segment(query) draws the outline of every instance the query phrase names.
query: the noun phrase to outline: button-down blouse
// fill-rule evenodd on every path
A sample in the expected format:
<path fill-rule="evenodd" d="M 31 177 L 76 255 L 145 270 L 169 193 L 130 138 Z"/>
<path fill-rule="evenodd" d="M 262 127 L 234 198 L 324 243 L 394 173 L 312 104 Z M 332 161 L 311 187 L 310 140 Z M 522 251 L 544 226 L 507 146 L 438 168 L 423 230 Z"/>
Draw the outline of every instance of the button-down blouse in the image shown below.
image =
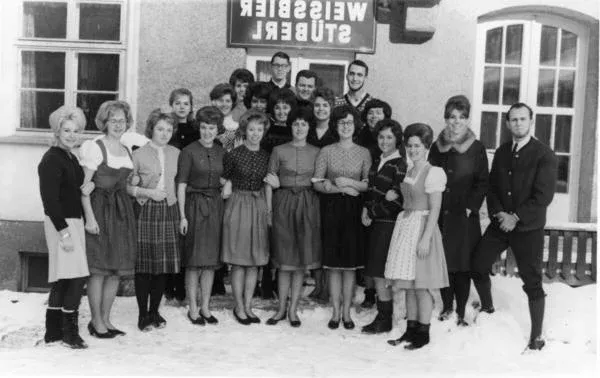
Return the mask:
<path fill-rule="evenodd" d="M 318 148 L 308 144 L 300 147 L 292 145 L 291 142 L 275 147 L 269 161 L 269 172 L 278 175 L 281 187 L 306 187 L 311 186 L 311 179 L 314 174 L 315 164 L 316 158 L 319 152 Z"/>
<path fill-rule="evenodd" d="M 355 144 L 349 148 L 342 148 L 339 143 L 336 143 L 322 148 L 316 160 L 315 174 L 315 178 L 325 178 L 330 180 L 334 180 L 339 177 L 350 178 L 359 181 L 368 179 L 368 173 L 372 163 L 369 151 L 365 148 Z"/>
<path fill-rule="evenodd" d="M 223 175 L 225 150 L 217 144 L 213 144 L 212 148 L 207 148 L 198 141 L 189 145 L 182 150 L 179 158 L 177 182 L 187 184 L 189 189 L 197 189 L 220 188 L 220 177 Z"/>

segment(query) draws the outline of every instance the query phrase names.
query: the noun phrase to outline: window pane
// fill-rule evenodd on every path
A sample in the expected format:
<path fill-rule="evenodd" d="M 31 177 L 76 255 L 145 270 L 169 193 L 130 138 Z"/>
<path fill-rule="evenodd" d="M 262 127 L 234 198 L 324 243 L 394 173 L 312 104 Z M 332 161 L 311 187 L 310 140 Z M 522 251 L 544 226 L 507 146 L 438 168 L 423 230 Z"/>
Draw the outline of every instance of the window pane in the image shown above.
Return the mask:
<path fill-rule="evenodd" d="M 483 102 L 485 104 L 499 104 L 500 77 L 500 67 L 485 67 L 484 74 Z"/>
<path fill-rule="evenodd" d="M 120 28 L 121 6 L 117 4 L 86 4 L 82 3 L 80 6 L 80 23 L 79 38 L 87 40 L 101 40 L 120 41 Z"/>
<path fill-rule="evenodd" d="M 26 51 L 22 51 L 22 61 L 21 84 L 22 88 L 34 88 L 61 89 L 65 89 L 65 53 L 59 52 Z"/>
<path fill-rule="evenodd" d="M 502 111 L 501 115 L 500 134 L 500 144 L 502 144 L 512 140 L 512 136 L 509 129 L 506 126 L 506 117 L 507 113 Z"/>
<path fill-rule="evenodd" d="M 555 70 L 551 69 L 540 69 L 539 72 L 538 82 L 537 105 L 540 106 L 553 106 L 554 82 Z"/>
<path fill-rule="evenodd" d="M 101 104 L 106 101 L 113 100 L 117 100 L 118 97 L 117 94 L 112 95 L 108 94 L 100 94 L 78 93 L 77 96 L 77 107 L 81 108 L 86 116 L 87 124 L 85 130 L 98 130 L 95 124 L 95 118 L 98 110 Z"/>
<path fill-rule="evenodd" d="M 114 91 L 118 91 L 119 67 L 119 55 L 115 54 L 78 54 L 78 90 L 91 90 Z"/>
<path fill-rule="evenodd" d="M 494 29 L 488 30 L 486 36 L 486 40 L 485 63 L 501 63 L 502 41 L 502 26 Z"/>
<path fill-rule="evenodd" d="M 566 30 L 562 30 L 561 45 L 561 58 L 560 60 L 561 66 L 565 66 L 574 67 L 575 65 L 577 46 L 577 35 Z"/>
<path fill-rule="evenodd" d="M 344 66 L 340 65 L 332 64 L 310 64 L 309 69 L 316 73 L 321 81 L 323 86 L 330 88 L 333 90 L 336 96 L 343 96 L 344 70 L 345 72 Z"/>
<path fill-rule="evenodd" d="M 27 38 L 66 38 L 67 14 L 67 3 L 37 2 L 25 2 L 23 5 L 23 36 Z"/>
<path fill-rule="evenodd" d="M 503 98 L 502 103 L 505 105 L 511 105 L 519 101 L 520 78 L 521 68 L 507 67 L 504 72 Z"/>
<path fill-rule="evenodd" d="M 494 112 L 482 112 L 481 120 L 480 135 L 480 140 L 484 145 L 488 149 L 496 149 L 496 136 L 498 120 L 498 113 Z"/>
<path fill-rule="evenodd" d="M 569 156 L 557 156 L 558 160 L 558 178 L 556 186 L 556 192 L 561 193 L 568 193 L 569 167 Z"/>
<path fill-rule="evenodd" d="M 48 129 L 50 128 L 48 120 L 50 114 L 64 104 L 65 100 L 63 92 L 49 92 L 21 91 L 21 117 L 20 128 L 31 128 Z"/>
<path fill-rule="evenodd" d="M 558 91 L 557 106 L 560 107 L 573 107 L 574 85 L 575 75 L 575 71 L 569 70 L 561 70 L 559 73 Z"/>
<path fill-rule="evenodd" d="M 558 28 L 547 26 L 543 26 L 541 34 L 540 59 L 540 65 L 556 65 L 557 36 Z"/>
<path fill-rule="evenodd" d="M 556 120 L 555 136 L 554 149 L 557 152 L 565 152 L 569 154 L 570 150 L 571 130 L 572 116 L 568 115 L 557 115 Z"/>
<path fill-rule="evenodd" d="M 552 115 L 548 114 L 537 114 L 535 120 L 535 137 L 542 142 L 549 146 L 550 146 L 551 133 L 552 127 Z"/>
<path fill-rule="evenodd" d="M 507 27 L 506 45 L 505 52 L 505 63 L 510 64 L 521 64 L 522 39 L 523 35 L 523 25 L 511 25 Z"/>

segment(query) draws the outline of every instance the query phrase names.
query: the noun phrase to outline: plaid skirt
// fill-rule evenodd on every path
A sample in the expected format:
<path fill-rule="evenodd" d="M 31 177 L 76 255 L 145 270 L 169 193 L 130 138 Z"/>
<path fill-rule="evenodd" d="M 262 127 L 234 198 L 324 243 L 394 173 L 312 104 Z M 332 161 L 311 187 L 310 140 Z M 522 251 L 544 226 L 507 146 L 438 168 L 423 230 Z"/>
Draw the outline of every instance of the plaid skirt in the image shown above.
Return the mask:
<path fill-rule="evenodd" d="M 135 269 L 136 273 L 147 273 L 152 274 L 175 273 L 179 272 L 181 263 L 179 245 L 180 241 L 178 232 L 180 219 L 177 204 L 168 207 L 167 200 L 157 202 L 149 199 L 145 204 L 140 207 L 137 222 L 137 240 L 138 250 Z"/>

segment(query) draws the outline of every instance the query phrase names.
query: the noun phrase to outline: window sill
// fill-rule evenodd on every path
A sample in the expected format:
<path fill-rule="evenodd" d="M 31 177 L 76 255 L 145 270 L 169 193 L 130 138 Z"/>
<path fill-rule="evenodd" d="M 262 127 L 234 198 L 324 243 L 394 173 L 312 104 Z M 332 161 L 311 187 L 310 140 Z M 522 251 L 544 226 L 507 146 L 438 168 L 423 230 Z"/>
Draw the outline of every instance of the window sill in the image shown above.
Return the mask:
<path fill-rule="evenodd" d="M 53 134 L 49 131 L 28 131 L 18 130 L 12 135 L 0 137 L 0 144 L 27 145 L 32 145 L 51 146 L 53 142 Z M 86 132 L 81 134 L 81 142 L 95 138 L 102 133 L 98 132 Z"/>

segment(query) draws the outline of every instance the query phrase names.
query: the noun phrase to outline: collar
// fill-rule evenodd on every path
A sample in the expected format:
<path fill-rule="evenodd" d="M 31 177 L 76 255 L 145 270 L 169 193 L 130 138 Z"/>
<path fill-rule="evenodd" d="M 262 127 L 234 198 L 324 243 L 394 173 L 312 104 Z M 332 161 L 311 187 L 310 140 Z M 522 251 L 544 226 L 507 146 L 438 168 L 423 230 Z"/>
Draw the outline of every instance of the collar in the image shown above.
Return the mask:
<path fill-rule="evenodd" d="M 532 138 L 531 135 L 527 135 L 526 137 L 517 143 L 513 140 L 511 146 L 511 151 L 514 147 L 515 143 L 517 144 L 517 148 L 516 151 L 518 151 L 522 149 L 531 139 Z"/>
<path fill-rule="evenodd" d="M 444 129 L 440 134 L 436 142 L 436 144 L 440 152 L 444 153 L 449 151 L 453 147 L 457 152 L 462 153 L 466 152 L 470 147 L 476 139 L 475 135 L 470 128 L 465 132 L 463 136 L 456 141 L 450 140 L 448 128 L 444 128 Z"/>
<path fill-rule="evenodd" d="M 152 147 L 152 148 L 158 152 L 159 151 L 164 151 L 166 146 L 161 146 L 163 147 L 156 145 L 151 139 L 147 144 Z"/>
<path fill-rule="evenodd" d="M 382 165 L 386 162 L 396 158 L 401 158 L 399 151 L 400 150 L 396 150 L 395 152 L 386 157 L 383 157 L 383 154 L 380 155 L 380 165 Z"/>
<path fill-rule="evenodd" d="M 271 79 L 272 84 L 277 87 L 281 89 L 285 88 L 287 84 L 287 82 L 288 81 L 284 80 L 282 85 L 277 84 L 276 82 Z"/>

